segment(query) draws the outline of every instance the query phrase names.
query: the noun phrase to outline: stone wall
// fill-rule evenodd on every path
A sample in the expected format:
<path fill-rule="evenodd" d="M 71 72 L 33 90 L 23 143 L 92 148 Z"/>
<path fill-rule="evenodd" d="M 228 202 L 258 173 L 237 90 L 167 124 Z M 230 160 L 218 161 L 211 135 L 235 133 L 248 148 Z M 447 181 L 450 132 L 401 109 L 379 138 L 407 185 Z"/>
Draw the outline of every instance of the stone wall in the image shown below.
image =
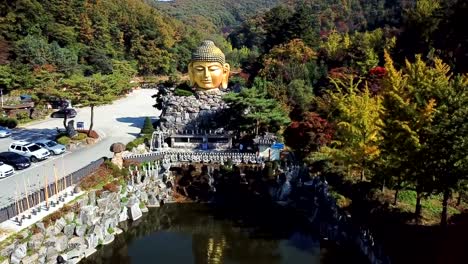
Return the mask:
<path fill-rule="evenodd" d="M 159 126 L 164 131 L 178 131 L 204 129 L 216 129 L 216 119 L 224 108 L 228 108 L 222 98 L 226 93 L 218 90 L 217 90 L 211 92 L 197 91 L 193 96 L 176 96 L 171 92 L 165 97 Z"/>
<path fill-rule="evenodd" d="M 2 264 L 10 263 L 14 264 L 25 263 L 77 263 L 82 259 L 94 253 L 99 245 L 105 245 L 111 243 L 117 235 L 123 232 L 119 227 L 119 223 L 129 219 L 134 221 L 142 217 L 143 213 L 148 212 L 148 207 L 158 207 L 161 201 L 171 202 L 172 198 L 172 192 L 163 181 L 163 173 L 167 174 L 168 170 L 155 164 L 141 170 L 133 170 L 131 179 L 123 190 L 121 185 L 117 192 L 102 191 L 98 196 L 96 191 L 91 191 L 80 198 L 72 205 L 76 210 L 67 213 L 47 226 L 42 222 L 36 223 L 34 228 L 23 231 L 7 246 L 0 250 L 1 258 L 6 259 Z"/>

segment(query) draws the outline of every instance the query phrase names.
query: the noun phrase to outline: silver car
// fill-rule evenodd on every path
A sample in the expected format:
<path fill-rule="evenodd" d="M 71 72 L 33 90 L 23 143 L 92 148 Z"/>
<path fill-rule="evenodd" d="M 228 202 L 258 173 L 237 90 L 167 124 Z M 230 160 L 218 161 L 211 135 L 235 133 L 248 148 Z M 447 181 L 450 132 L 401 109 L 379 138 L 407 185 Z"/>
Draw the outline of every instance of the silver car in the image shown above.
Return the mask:
<path fill-rule="evenodd" d="M 45 139 L 43 140 L 39 140 L 35 142 L 35 143 L 41 147 L 46 149 L 50 151 L 52 154 L 57 155 L 61 154 L 65 152 L 65 146 L 54 141 Z"/>
<path fill-rule="evenodd" d="M 0 126 L 0 138 L 3 138 L 11 136 L 11 130 L 10 130 L 7 128 Z"/>

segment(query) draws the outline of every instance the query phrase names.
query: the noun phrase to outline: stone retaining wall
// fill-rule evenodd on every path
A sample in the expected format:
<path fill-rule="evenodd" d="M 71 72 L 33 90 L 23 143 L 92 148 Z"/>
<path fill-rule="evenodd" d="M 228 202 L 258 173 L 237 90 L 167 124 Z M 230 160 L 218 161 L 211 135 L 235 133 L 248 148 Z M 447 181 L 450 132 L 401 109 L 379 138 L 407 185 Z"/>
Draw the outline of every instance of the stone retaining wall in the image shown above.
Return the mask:
<path fill-rule="evenodd" d="M 2 264 L 12 263 L 16 264 L 23 263 L 59 263 L 59 260 L 63 260 L 67 263 L 77 263 L 82 259 L 93 254 L 98 246 L 111 243 L 117 235 L 123 232 L 119 227 L 119 223 L 129 219 L 134 221 L 142 217 L 143 213 L 148 212 L 148 207 L 160 207 L 160 201 L 172 202 L 172 191 L 163 181 L 163 176 L 168 178 L 168 171 L 154 163 L 139 170 L 135 168 L 130 171 L 131 178 L 124 190 L 120 185 L 118 192 L 103 191 L 98 197 L 96 191 L 91 191 L 79 199 L 73 204 L 74 210 L 64 215 L 46 227 L 42 221 L 35 224 L 35 232 L 30 229 L 21 232 L 19 237 L 14 239 L 8 246 L 0 250 L 0 256 L 7 259 Z"/>

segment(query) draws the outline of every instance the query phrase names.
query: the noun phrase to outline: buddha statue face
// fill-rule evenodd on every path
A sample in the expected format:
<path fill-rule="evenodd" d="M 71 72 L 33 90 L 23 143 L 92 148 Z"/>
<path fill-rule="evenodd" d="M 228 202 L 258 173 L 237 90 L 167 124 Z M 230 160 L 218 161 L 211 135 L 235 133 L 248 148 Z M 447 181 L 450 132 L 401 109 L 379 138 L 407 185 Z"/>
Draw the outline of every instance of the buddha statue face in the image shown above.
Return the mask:
<path fill-rule="evenodd" d="M 219 48 L 216 47 L 212 41 L 204 41 L 200 47 L 192 54 L 192 59 L 188 67 L 191 85 L 202 90 L 207 90 L 219 88 L 227 88 L 230 66 L 225 61 L 224 55 Z"/>

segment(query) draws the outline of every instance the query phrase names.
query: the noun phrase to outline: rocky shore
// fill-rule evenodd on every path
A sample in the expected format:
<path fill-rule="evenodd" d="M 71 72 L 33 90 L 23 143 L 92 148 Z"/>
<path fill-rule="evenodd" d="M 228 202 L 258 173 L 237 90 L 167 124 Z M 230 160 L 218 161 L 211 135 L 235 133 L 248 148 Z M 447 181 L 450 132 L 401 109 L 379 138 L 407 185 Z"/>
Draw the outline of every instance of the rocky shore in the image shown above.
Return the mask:
<path fill-rule="evenodd" d="M 90 191 L 66 207 L 68 209 L 57 212 L 40 222 L 36 223 L 33 227 L 23 231 L 3 244 L 7 245 L 0 250 L 0 264 L 39 263 L 77 263 L 82 259 L 93 254 L 99 246 L 111 243 L 115 237 L 123 232 L 119 227 L 119 223 L 129 220 L 134 221 L 142 217 L 143 213 L 148 212 L 148 207 L 159 207 L 160 203 L 173 201 L 170 183 L 166 184 L 166 177 L 159 173 L 159 167 L 150 165 L 141 171 L 136 170 L 131 171 L 131 179 L 125 186 L 117 186 L 116 191 Z"/>

